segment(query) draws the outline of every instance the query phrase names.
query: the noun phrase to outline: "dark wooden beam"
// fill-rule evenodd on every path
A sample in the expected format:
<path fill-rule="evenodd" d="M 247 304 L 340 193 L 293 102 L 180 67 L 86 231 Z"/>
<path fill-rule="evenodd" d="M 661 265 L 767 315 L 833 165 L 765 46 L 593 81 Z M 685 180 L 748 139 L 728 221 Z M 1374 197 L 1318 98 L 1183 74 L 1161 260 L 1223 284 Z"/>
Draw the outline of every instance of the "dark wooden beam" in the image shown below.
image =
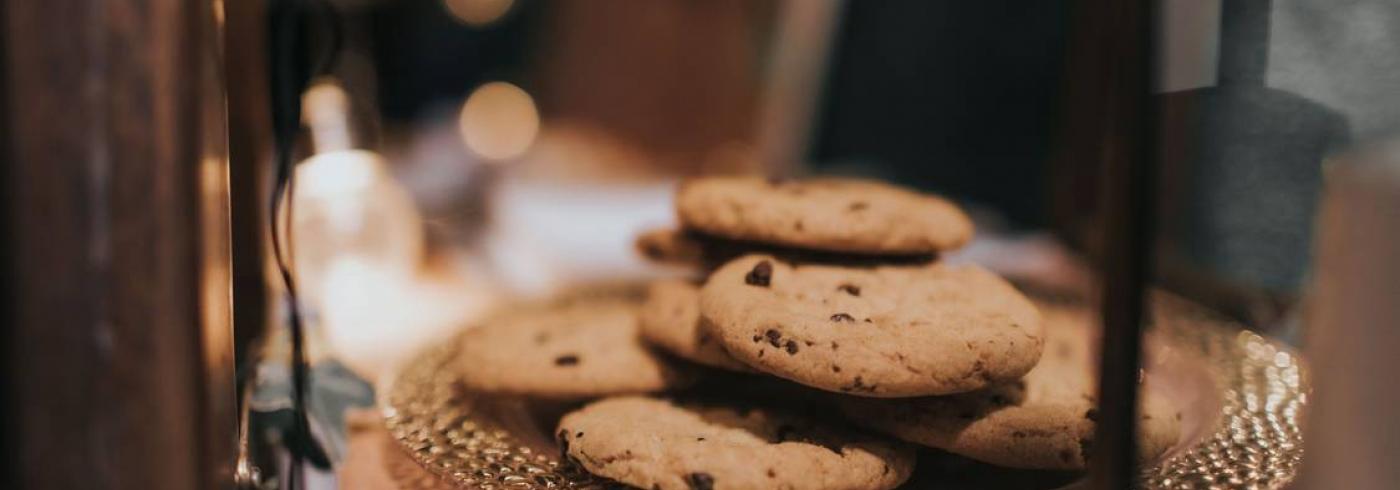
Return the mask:
<path fill-rule="evenodd" d="M 273 149 L 267 67 L 267 6 L 264 0 L 225 1 L 225 65 L 227 83 L 230 193 L 234 300 L 238 306 L 235 317 L 235 342 L 238 365 L 245 376 L 242 381 L 250 380 L 260 341 L 266 338 L 269 298 L 266 258 L 268 254 L 266 211 L 269 203 Z"/>
<path fill-rule="evenodd" d="M 1132 488 L 1138 480 L 1137 411 L 1139 368 L 1147 286 L 1151 275 L 1151 251 L 1154 240 L 1156 196 L 1162 120 L 1161 101 L 1153 96 L 1155 75 L 1156 2 L 1151 0 L 1079 0 L 1073 3 L 1071 35 L 1065 70 L 1061 133 L 1055 164 L 1056 219 L 1065 232 L 1094 256 L 1102 274 L 1101 288 L 1102 344 L 1099 368 L 1099 421 L 1091 454 L 1089 487 L 1101 489 Z"/>
<path fill-rule="evenodd" d="M 1089 24 L 1101 57 L 1089 76 L 1095 76 L 1101 85 L 1095 131 L 1098 151 L 1100 241 L 1102 340 L 1099 369 L 1099 418 L 1090 465 L 1092 487 L 1100 489 L 1122 489 L 1136 487 L 1140 475 L 1137 429 L 1142 337 L 1155 227 L 1155 198 L 1160 120 L 1157 102 L 1153 96 L 1155 65 L 1156 2 L 1152 0 L 1081 0 L 1080 21 Z"/>
<path fill-rule="evenodd" d="M 4 98 L 6 180 L 3 194 L 8 250 L 3 280 L 13 297 L 5 319 L 9 333 L 4 371 L 10 411 L 4 444 L 14 459 L 9 488 L 80 489 L 179 489 L 228 487 L 234 437 L 228 246 L 227 165 L 219 39 L 211 2 L 175 0 L 10 0 L 4 3 Z"/>

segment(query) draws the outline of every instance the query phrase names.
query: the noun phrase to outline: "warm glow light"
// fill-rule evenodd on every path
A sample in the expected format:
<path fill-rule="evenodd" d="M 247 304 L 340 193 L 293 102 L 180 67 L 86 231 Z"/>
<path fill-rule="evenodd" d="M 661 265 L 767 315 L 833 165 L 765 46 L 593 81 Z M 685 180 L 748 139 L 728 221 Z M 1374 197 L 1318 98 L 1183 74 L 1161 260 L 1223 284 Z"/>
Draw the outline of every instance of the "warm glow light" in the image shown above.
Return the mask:
<path fill-rule="evenodd" d="M 214 0 L 212 8 L 216 23 L 217 26 L 222 30 L 225 24 L 225 17 L 226 15 L 223 0 Z"/>
<path fill-rule="evenodd" d="M 203 229 L 201 236 L 208 238 L 201 241 L 201 269 L 200 281 L 203 347 L 205 361 L 211 373 L 225 372 L 219 368 L 220 363 L 232 362 L 232 292 L 231 288 L 232 278 L 229 238 L 228 176 L 229 162 L 226 158 L 206 156 L 199 166 L 201 220 Z"/>
<path fill-rule="evenodd" d="M 535 139 L 539 130 L 539 117 L 533 100 L 528 93 L 516 86 L 505 82 L 491 82 L 478 87 L 468 98 L 463 107 L 460 118 L 460 130 L 466 146 L 479 156 L 491 160 L 505 160 L 517 157 L 524 153 Z"/>
<path fill-rule="evenodd" d="M 422 223 L 412 198 L 394 181 L 385 164 L 377 154 L 362 150 L 344 150 L 315 155 L 297 166 L 293 228 L 296 274 L 307 304 L 320 306 L 329 266 L 334 261 L 347 256 L 360 257 L 380 267 L 409 272 L 416 270 L 422 259 Z M 278 219 L 286 219 L 285 212 Z"/>
<path fill-rule="evenodd" d="M 501 18 L 510 8 L 513 4 L 514 0 L 445 0 L 445 4 L 448 10 L 452 15 L 466 24 L 479 27 L 487 25 Z"/>

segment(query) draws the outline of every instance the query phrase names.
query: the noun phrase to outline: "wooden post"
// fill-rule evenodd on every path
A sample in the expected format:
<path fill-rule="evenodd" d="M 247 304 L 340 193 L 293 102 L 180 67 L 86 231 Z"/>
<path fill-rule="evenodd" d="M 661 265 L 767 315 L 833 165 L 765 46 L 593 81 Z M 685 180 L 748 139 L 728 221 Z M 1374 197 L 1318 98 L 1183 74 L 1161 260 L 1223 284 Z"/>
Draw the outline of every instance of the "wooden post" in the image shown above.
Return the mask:
<path fill-rule="evenodd" d="M 1099 369 L 1099 419 L 1090 463 L 1092 487 L 1102 490 L 1135 488 L 1139 479 L 1137 421 L 1143 326 L 1145 321 L 1155 214 L 1155 181 L 1160 120 L 1153 94 L 1155 55 L 1155 0 L 1117 1 L 1081 1 L 1081 21 L 1092 23 L 1103 51 L 1099 67 L 1092 72 L 1104 84 L 1097 122 L 1100 199 L 1102 293 L 1101 308 L 1103 330 Z"/>
<path fill-rule="evenodd" d="M 6 245 L 3 281 L 11 296 L 6 308 L 5 405 L 6 488 L 83 489 L 182 489 L 230 488 L 236 424 L 231 330 L 227 160 L 220 40 L 213 2 L 178 0 L 8 0 L 3 6 L 3 56 L 5 189 L 0 194 Z"/>
<path fill-rule="evenodd" d="M 1102 274 L 1101 312 L 1103 323 L 1099 393 L 1099 421 L 1090 460 L 1090 487 L 1098 489 L 1133 488 L 1138 481 L 1137 406 L 1142 336 L 1154 230 L 1156 178 L 1162 125 L 1158 101 L 1152 96 L 1155 77 L 1156 2 L 1152 0 L 1080 0 L 1075 3 L 1064 83 L 1066 94 L 1060 111 L 1064 114 L 1057 158 L 1057 194 L 1065 199 L 1056 219 L 1082 238 L 1098 258 Z M 1088 206 L 1098 211 L 1091 230 L 1081 229 L 1080 211 Z"/>

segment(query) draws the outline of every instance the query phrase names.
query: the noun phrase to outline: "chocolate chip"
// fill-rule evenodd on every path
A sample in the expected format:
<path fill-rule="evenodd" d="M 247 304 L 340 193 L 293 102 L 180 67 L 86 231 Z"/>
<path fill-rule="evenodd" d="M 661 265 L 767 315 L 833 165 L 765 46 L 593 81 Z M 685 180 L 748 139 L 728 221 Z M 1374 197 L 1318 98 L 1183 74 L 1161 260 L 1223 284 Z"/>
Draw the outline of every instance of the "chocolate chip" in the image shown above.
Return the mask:
<path fill-rule="evenodd" d="M 851 384 L 847 386 L 841 387 L 841 391 L 850 392 L 859 392 L 874 393 L 877 386 L 876 384 L 865 384 L 861 376 L 856 376 Z"/>
<path fill-rule="evenodd" d="M 843 284 L 838 286 L 838 290 L 846 293 L 851 295 L 859 297 L 861 293 L 860 287 L 854 285 L 848 284 Z"/>
<path fill-rule="evenodd" d="M 757 286 L 766 287 L 770 286 L 772 275 L 772 266 L 771 262 L 767 260 L 763 260 L 756 264 L 750 272 L 745 275 L 745 284 Z"/>
<path fill-rule="evenodd" d="M 829 320 L 836 322 L 853 322 L 856 320 L 852 316 L 846 313 L 836 313 L 831 316 Z"/>
<path fill-rule="evenodd" d="M 714 486 L 714 478 L 709 474 L 701 472 L 694 473 L 691 473 L 686 476 L 686 481 L 691 490 L 712 490 Z"/>
<path fill-rule="evenodd" d="M 554 361 L 555 365 L 560 366 L 573 366 L 578 364 L 580 360 L 578 356 L 571 354 L 556 357 Z"/>
<path fill-rule="evenodd" d="M 782 333 L 774 329 L 770 329 L 765 332 L 766 339 L 767 338 L 769 343 L 774 347 L 782 347 L 781 341 L 782 337 Z"/>
<path fill-rule="evenodd" d="M 831 367 L 833 372 L 838 373 L 842 372 L 840 366 L 836 365 L 832 365 Z"/>
<path fill-rule="evenodd" d="M 706 440 L 704 437 L 697 437 L 696 440 L 698 442 L 702 442 Z"/>
<path fill-rule="evenodd" d="M 1092 409 L 1087 410 L 1084 416 L 1087 419 L 1091 421 L 1096 421 L 1098 413 L 1096 409 L 1090 408 Z"/>
<path fill-rule="evenodd" d="M 767 476 L 770 478 L 774 478 L 776 477 L 776 473 L 774 469 L 770 468 L 767 471 Z"/>
<path fill-rule="evenodd" d="M 761 335 L 755 335 L 752 337 L 752 341 L 756 343 L 761 341 L 764 337 Z"/>
<path fill-rule="evenodd" d="M 851 203 L 848 207 L 848 210 L 853 211 L 860 211 L 868 208 L 868 203 L 861 201 Z"/>
<path fill-rule="evenodd" d="M 863 321 L 866 323 L 873 323 L 872 319 L 868 318 L 865 318 Z"/>
<path fill-rule="evenodd" d="M 784 347 L 788 354 L 792 355 L 798 352 L 799 348 L 797 343 L 792 340 L 787 340 L 784 345 Z"/>

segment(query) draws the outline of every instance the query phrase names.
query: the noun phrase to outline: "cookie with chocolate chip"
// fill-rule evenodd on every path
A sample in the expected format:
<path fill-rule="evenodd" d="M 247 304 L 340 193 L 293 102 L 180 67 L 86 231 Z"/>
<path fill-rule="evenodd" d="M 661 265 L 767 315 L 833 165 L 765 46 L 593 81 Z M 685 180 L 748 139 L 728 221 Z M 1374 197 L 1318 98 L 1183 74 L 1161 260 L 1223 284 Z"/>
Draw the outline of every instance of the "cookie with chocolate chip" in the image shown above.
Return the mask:
<path fill-rule="evenodd" d="M 908 397 L 966 392 L 1023 377 L 1039 360 L 1043 342 L 1040 316 L 1035 306 L 1011 285 L 994 274 L 974 265 L 951 266 L 938 263 L 913 266 L 881 266 L 793 265 L 767 255 L 751 255 L 734 260 L 715 271 L 701 291 L 701 316 L 730 356 L 755 369 L 823 390 L 872 397 Z"/>
<path fill-rule="evenodd" d="M 469 389 L 484 393 L 558 399 L 577 399 L 611 395 L 655 392 L 689 385 L 694 376 L 653 350 L 640 339 L 636 304 L 625 299 L 593 298 L 550 307 L 506 313 L 461 334 L 458 365 L 462 384 Z"/>
<path fill-rule="evenodd" d="M 750 368 L 730 357 L 708 331 L 700 328 L 699 302 L 700 286 L 690 281 L 676 279 L 655 282 L 649 288 L 647 301 L 642 307 L 640 317 L 641 333 L 644 339 L 680 358 L 708 366 L 734 371 L 751 372 Z"/>
<path fill-rule="evenodd" d="M 787 489 L 891 489 L 906 480 L 914 469 L 915 456 L 908 446 L 783 411 L 759 407 L 743 407 L 711 401 L 678 401 L 634 396 L 600 400 L 562 417 L 555 434 L 566 459 L 594 474 L 639 488 L 669 490 L 782 488 Z"/>
<path fill-rule="evenodd" d="M 686 181 L 680 186 L 676 199 L 678 214 L 683 227 L 719 237 L 807 249 L 859 254 L 930 254 L 959 248 L 973 236 L 973 223 L 958 206 L 942 198 L 874 181 L 846 178 L 827 178 L 790 181 L 774 181 L 756 177 L 706 177 Z"/>
<path fill-rule="evenodd" d="M 1044 306 L 1047 340 L 1044 360 L 1022 380 L 975 392 L 948 396 L 890 400 L 847 397 L 838 404 L 852 421 L 902 439 L 1003 466 L 1020 468 L 1074 470 L 1086 468 L 1096 422 L 1096 406 L 1090 337 L 1091 313 L 1087 310 Z M 1146 461 L 1158 458 L 1177 441 L 1180 431 L 1180 411 L 1151 389 L 1150 381 L 1144 393 L 1143 412 L 1139 421 L 1141 455 Z"/>

